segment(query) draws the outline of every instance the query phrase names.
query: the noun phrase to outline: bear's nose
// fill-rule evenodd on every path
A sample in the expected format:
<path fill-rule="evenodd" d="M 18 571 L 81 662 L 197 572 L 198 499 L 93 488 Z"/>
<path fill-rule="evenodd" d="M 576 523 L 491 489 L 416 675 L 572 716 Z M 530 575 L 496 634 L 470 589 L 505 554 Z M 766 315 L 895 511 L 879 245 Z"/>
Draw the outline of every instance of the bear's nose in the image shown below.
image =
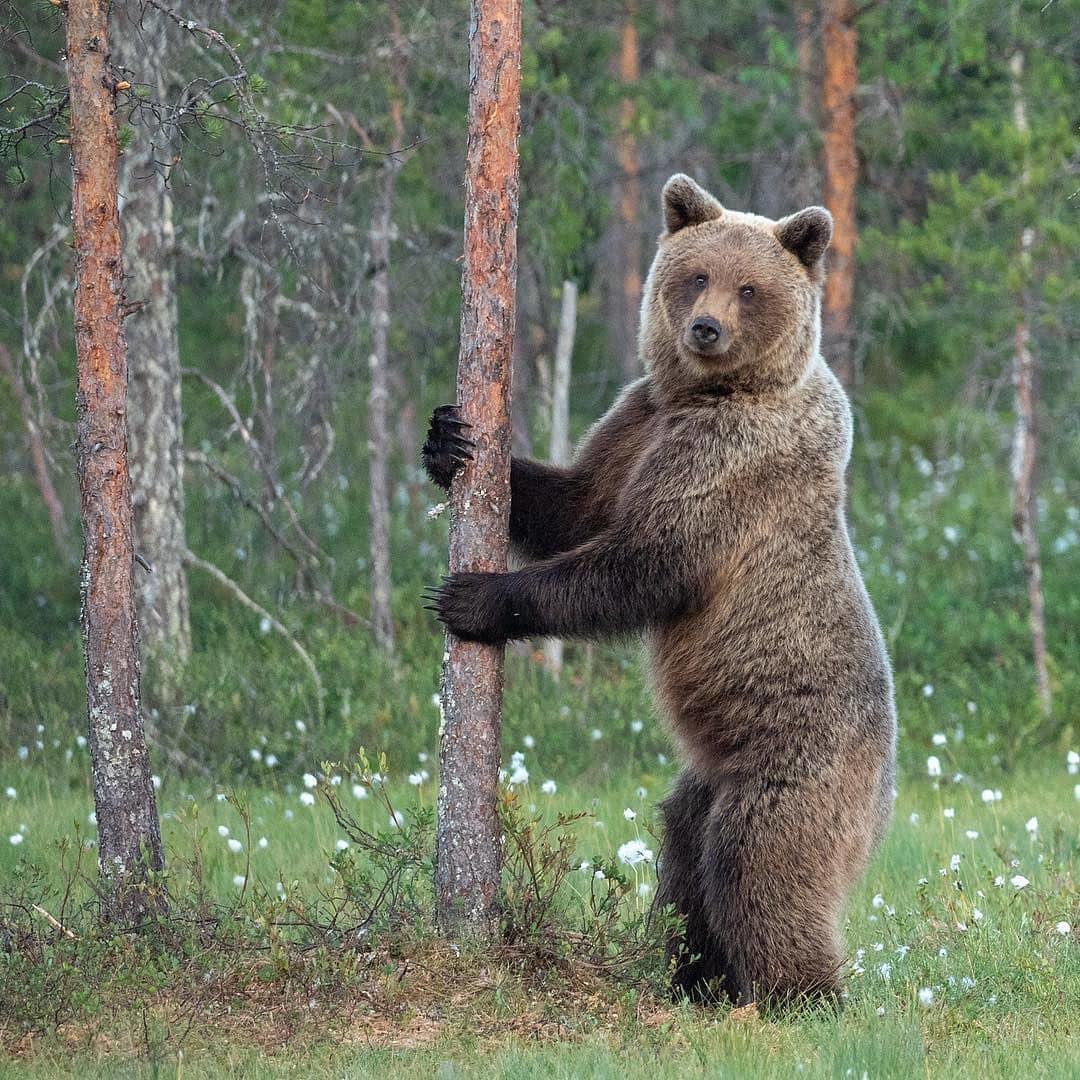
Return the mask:
<path fill-rule="evenodd" d="M 691 329 L 694 339 L 699 343 L 705 345 L 712 345 L 719 339 L 722 329 L 719 323 L 711 317 L 703 316 L 694 320 Z"/>

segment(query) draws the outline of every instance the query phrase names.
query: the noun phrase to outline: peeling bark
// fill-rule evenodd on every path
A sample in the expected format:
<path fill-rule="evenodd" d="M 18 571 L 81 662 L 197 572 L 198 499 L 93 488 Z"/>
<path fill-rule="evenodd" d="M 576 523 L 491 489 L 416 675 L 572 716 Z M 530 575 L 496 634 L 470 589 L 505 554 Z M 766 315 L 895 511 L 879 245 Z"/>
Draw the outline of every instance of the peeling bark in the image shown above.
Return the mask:
<path fill-rule="evenodd" d="M 119 179 L 126 299 L 139 307 L 125 323 L 130 373 L 128 426 L 136 549 L 154 570 L 136 575 L 136 601 L 144 660 L 155 677 L 144 689 L 146 699 L 155 706 L 175 704 L 191 647 L 188 588 L 183 558 L 186 549 L 181 390 L 174 261 L 173 201 L 167 177 L 177 151 L 167 132 L 144 107 L 132 114 L 133 137 L 121 159 Z M 131 3 L 117 7 L 112 64 L 132 84 L 147 84 L 153 100 L 165 100 L 168 57 L 166 18 L 158 10 Z"/>
<path fill-rule="evenodd" d="M 855 18 L 856 12 L 853 0 L 826 0 L 824 13 L 823 140 L 823 199 L 834 220 L 829 272 L 825 283 L 823 307 L 823 336 L 826 356 L 837 376 L 846 387 L 852 380 L 852 353 L 851 314 L 854 286 L 854 253 L 857 236 L 855 200 L 858 166 L 855 141 L 857 70 Z"/>
<path fill-rule="evenodd" d="M 570 457 L 569 424 L 569 393 L 572 355 L 576 330 L 577 302 L 577 287 L 573 281 L 565 280 L 562 287 L 559 325 L 556 345 L 552 385 L 549 460 L 553 465 L 566 465 Z M 544 644 L 545 666 L 556 680 L 561 676 L 563 657 L 563 640 L 549 637 Z"/>
<path fill-rule="evenodd" d="M 1029 318 L 1030 300 L 1027 284 L 1031 271 L 1031 250 L 1034 243 L 1034 230 L 1027 226 L 1022 231 L 1020 241 L 1020 257 L 1024 283 L 1019 300 L 1019 318 L 1016 326 L 1013 371 L 1015 419 L 1011 466 L 1012 482 L 1012 517 L 1014 533 L 1021 546 L 1028 597 L 1028 616 L 1037 698 L 1041 712 L 1046 718 L 1052 714 L 1052 694 L 1048 667 L 1041 565 L 1035 502 L 1035 479 L 1038 450 L 1037 410 L 1039 374 L 1038 361 L 1030 346 Z M 1010 60 L 1015 128 L 1024 137 L 1029 132 L 1023 91 L 1024 53 L 1018 50 Z M 1025 163 L 1021 179 L 1026 186 L 1029 179 L 1029 171 Z"/>
<path fill-rule="evenodd" d="M 461 329 L 457 393 L 477 444 L 476 455 L 455 477 L 451 492 L 450 571 L 505 571 L 509 541 L 510 391 L 515 309 L 521 23 L 521 0 L 470 0 L 470 83 L 465 181 L 465 218 Z M 494 934 L 501 847 L 496 801 L 500 746 L 503 649 L 448 638 L 444 657 L 436 867 L 437 917 L 442 932 L 457 937 Z"/>
<path fill-rule="evenodd" d="M 85 647 L 90 750 L 105 918 L 133 922 L 159 907 L 162 897 L 147 886 L 148 875 L 163 867 L 162 846 L 140 707 L 140 664 L 133 580 L 134 550 L 126 423 L 127 358 L 122 322 L 124 300 L 120 226 L 117 199 L 117 146 L 111 73 L 108 69 L 107 0 L 68 0 L 66 45 L 73 177 L 72 212 L 76 276 L 74 311 L 77 371 L 76 450 L 84 540 L 81 623 Z"/>

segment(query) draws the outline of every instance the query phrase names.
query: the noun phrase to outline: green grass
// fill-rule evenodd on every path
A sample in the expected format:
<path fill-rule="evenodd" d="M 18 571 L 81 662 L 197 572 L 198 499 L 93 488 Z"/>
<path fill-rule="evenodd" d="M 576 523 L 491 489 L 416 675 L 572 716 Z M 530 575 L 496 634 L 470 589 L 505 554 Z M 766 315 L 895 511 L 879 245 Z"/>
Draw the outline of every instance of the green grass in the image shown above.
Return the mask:
<path fill-rule="evenodd" d="M 658 1075 L 857 1077 L 896 1076 L 1068 1077 L 1080 1070 L 1080 951 L 1075 863 L 1080 842 L 1074 781 L 1063 761 L 1039 771 L 988 778 L 904 778 L 891 832 L 849 905 L 845 933 L 851 966 L 845 1010 L 768 1020 L 670 1005 L 641 982 L 612 980 L 606 988 L 591 974 L 555 965 L 549 975 L 516 968 L 513 959 L 451 958 L 422 926 L 384 932 L 387 952 L 367 967 L 348 959 L 356 950 L 323 947 L 291 969 L 288 979 L 253 992 L 243 978 L 203 992 L 174 958 L 120 950 L 102 972 L 84 999 L 73 992 L 54 1025 L 45 1001 L 33 1032 L 0 1017 L 9 1056 L 0 1060 L 0 1076 L 359 1076 L 654 1077 Z M 277 893 L 277 882 L 314 905 L 320 892 L 332 896 L 349 870 L 335 846 L 344 835 L 322 798 L 306 806 L 303 776 L 290 774 L 241 796 L 251 822 L 217 786 L 166 776 L 160 794 L 167 848 L 179 890 L 199 847 L 205 897 L 232 909 L 235 926 L 250 925 Z M 74 838 L 92 838 L 89 795 L 81 779 L 84 751 L 76 748 L 65 776 L 30 759 L 0 768 L 0 785 L 18 792 L 0 802 L 0 881 L 26 884 L 32 862 L 54 886 L 60 878 L 58 846 L 67 841 L 65 865 L 72 866 Z M 571 827 L 578 844 L 571 860 L 593 864 L 568 876 L 566 912 L 586 911 L 597 865 L 617 866 L 617 846 L 637 836 L 655 848 L 650 830 L 664 778 L 630 770 L 598 789 L 568 782 L 550 796 L 539 790 L 545 777 L 541 752 L 525 750 L 531 783 L 516 790 L 517 805 L 552 821 L 558 812 L 589 811 Z M 392 762 L 385 792 L 408 821 L 432 806 L 434 780 L 413 787 Z M 387 807 L 374 795 L 357 801 L 347 775 L 334 790 L 364 826 L 389 829 Z M 622 920 L 644 909 L 654 877 L 652 866 L 628 868 Z M 61 918 L 86 928 L 86 886 L 77 882 Z M 218 959 L 201 958 L 201 978 L 234 962 L 225 949 Z M 2 994 L 17 993 L 9 954 L 0 970 Z M 984 802 L 983 787 L 1002 790 L 1001 801 Z M 63 942 L 42 963 L 61 963 Z M 319 979 L 341 980 L 335 991 L 320 988 Z M 89 943 L 69 944 L 69 962 Z M 92 850 L 84 870 L 94 878 Z"/>

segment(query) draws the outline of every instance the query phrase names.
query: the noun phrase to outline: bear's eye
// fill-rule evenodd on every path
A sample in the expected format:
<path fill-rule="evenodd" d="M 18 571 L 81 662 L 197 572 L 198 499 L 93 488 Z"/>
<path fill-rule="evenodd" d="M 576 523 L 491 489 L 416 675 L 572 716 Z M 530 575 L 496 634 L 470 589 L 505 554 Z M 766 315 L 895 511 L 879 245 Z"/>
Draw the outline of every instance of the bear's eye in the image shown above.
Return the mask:
<path fill-rule="evenodd" d="M 755 294 L 755 290 L 753 286 L 749 285 L 745 285 L 739 289 L 739 296 L 744 299 L 751 299 Z"/>
<path fill-rule="evenodd" d="M 697 274 L 694 278 L 694 283 L 697 288 L 702 289 L 707 285 L 707 276 L 703 274 Z"/>

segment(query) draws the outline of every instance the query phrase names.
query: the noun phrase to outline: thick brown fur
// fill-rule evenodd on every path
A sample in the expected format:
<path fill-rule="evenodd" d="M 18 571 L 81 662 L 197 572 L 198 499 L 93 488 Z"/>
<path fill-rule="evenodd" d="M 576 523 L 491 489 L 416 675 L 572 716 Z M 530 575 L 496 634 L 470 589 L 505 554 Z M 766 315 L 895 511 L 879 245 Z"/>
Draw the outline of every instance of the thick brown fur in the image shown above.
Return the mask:
<path fill-rule="evenodd" d="M 515 458 L 512 468 L 511 540 L 530 563 L 510 574 L 454 574 L 433 596 L 440 619 L 460 637 L 495 642 L 532 635 L 593 636 L 639 632 L 646 636 L 656 695 L 682 751 L 685 769 L 662 806 L 666 826 L 656 905 L 672 905 L 684 917 L 685 934 L 670 943 L 675 988 L 697 999 L 779 1002 L 838 992 L 842 955 L 838 929 L 843 903 L 885 827 L 892 802 L 895 723 L 890 667 L 876 619 L 857 568 L 844 519 L 844 473 L 850 452 L 851 422 L 847 397 L 819 354 L 819 296 L 832 219 L 819 207 L 776 221 L 726 210 L 688 177 L 677 175 L 664 188 L 665 229 L 646 285 L 639 342 L 648 375 L 629 387 L 587 437 L 573 465 L 564 469 Z M 434 416 L 423 458 L 432 477 L 445 485 L 470 446 L 455 407 Z"/>

